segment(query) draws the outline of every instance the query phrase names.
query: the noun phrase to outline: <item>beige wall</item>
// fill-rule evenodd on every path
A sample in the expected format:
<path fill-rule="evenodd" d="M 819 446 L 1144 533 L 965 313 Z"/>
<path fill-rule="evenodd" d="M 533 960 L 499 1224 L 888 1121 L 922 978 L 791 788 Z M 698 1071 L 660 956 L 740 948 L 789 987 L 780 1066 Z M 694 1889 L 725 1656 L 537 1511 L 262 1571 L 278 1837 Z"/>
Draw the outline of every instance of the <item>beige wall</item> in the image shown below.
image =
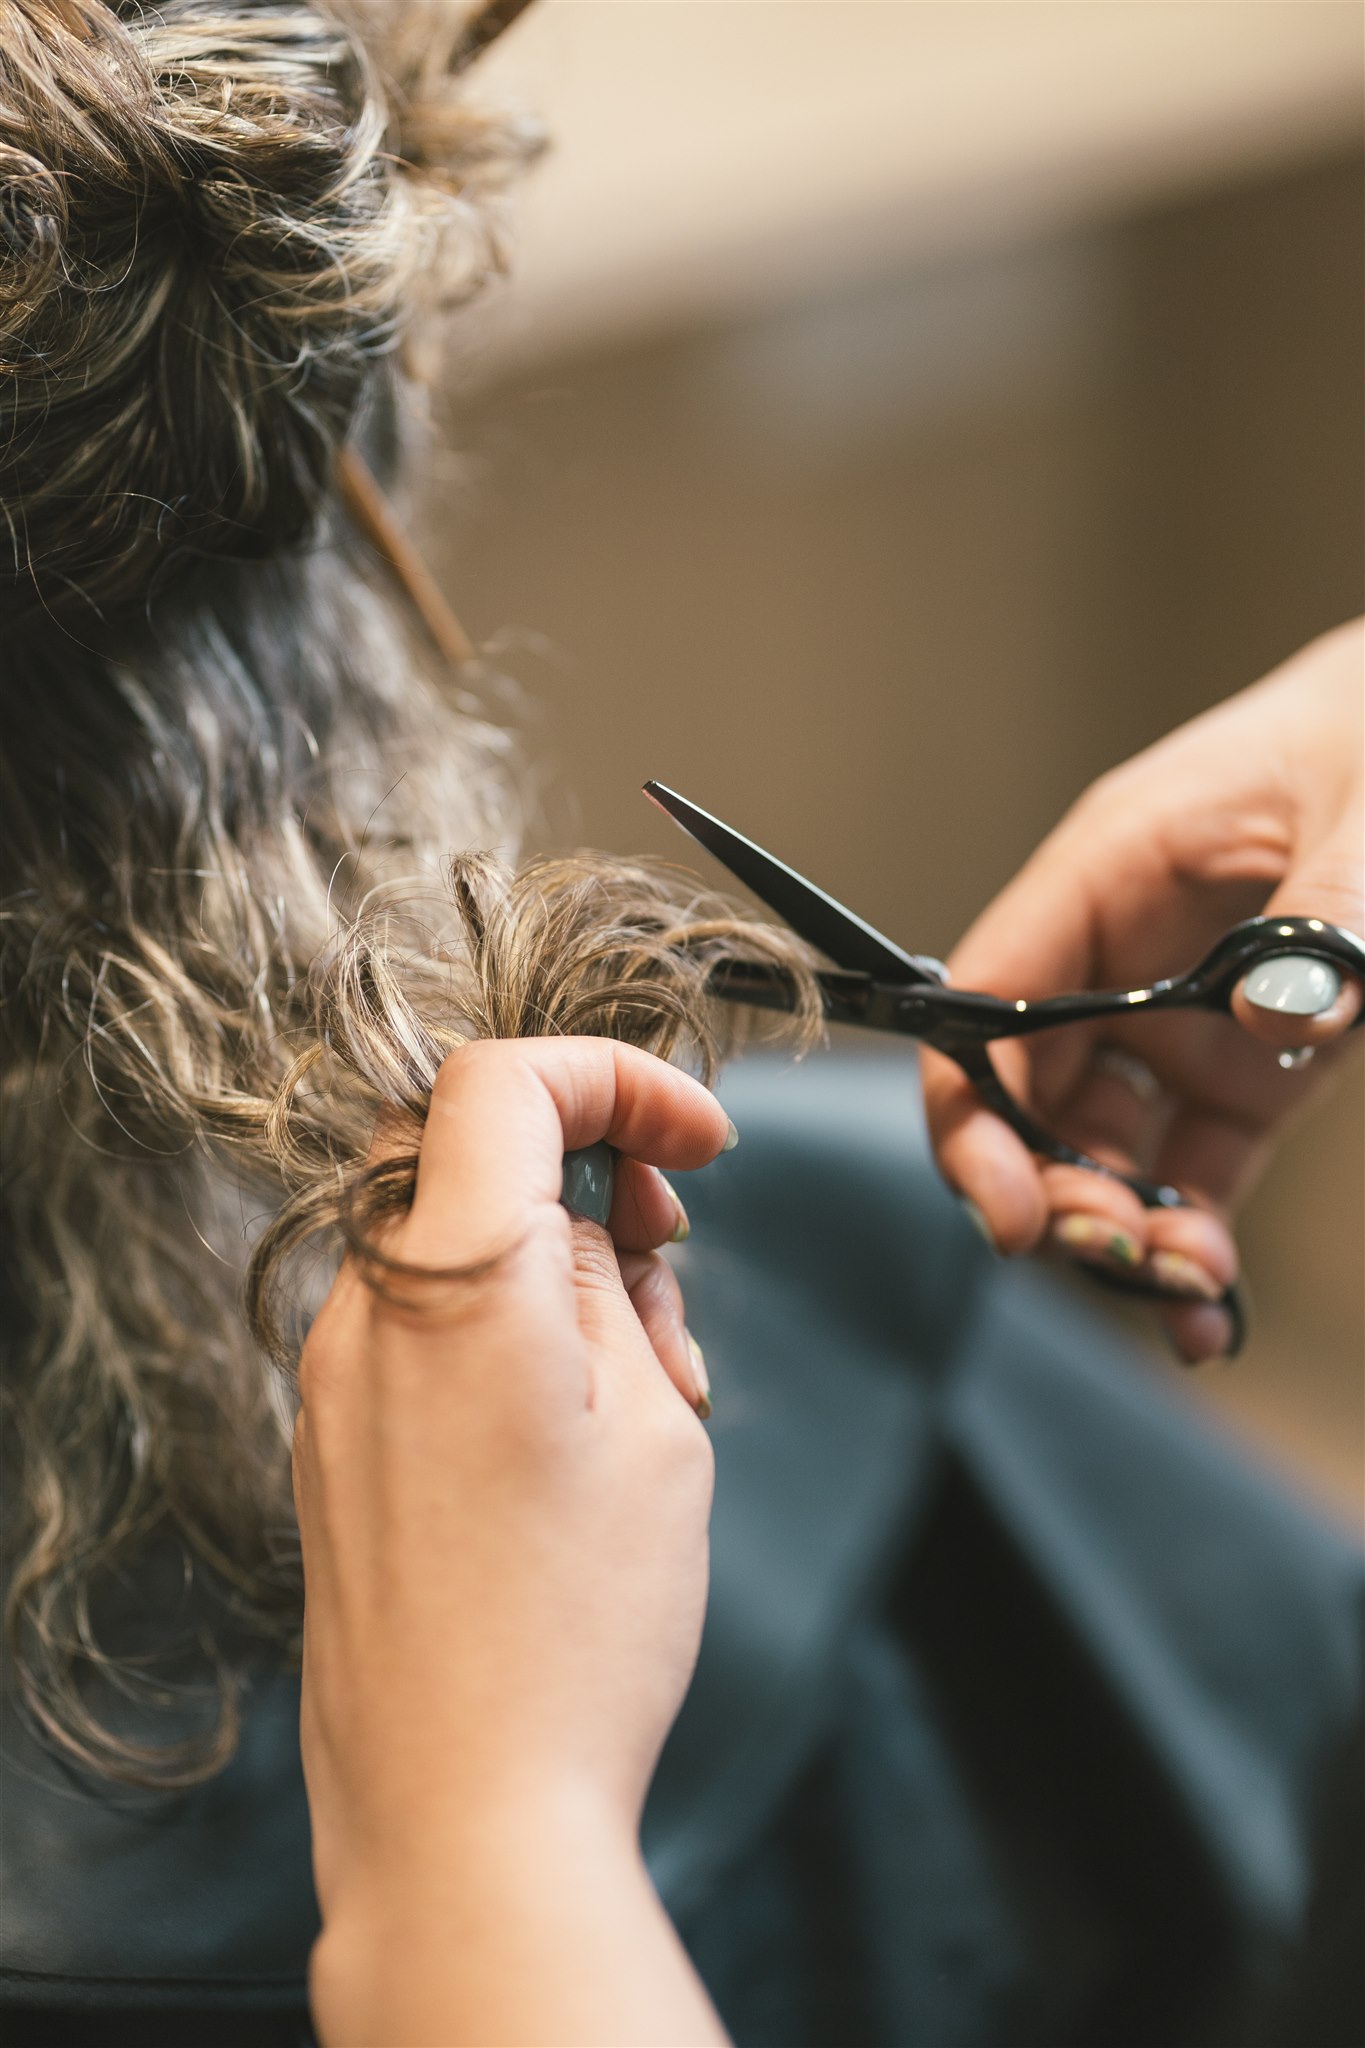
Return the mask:
<path fill-rule="evenodd" d="M 917 950 L 943 951 L 1090 777 L 1362 606 L 1362 184 L 1360 159 L 1339 157 L 1123 223 L 915 268 L 728 323 L 544 364 L 452 408 L 450 436 L 467 454 L 459 484 L 434 488 L 422 518 L 437 567 L 461 614 L 538 705 L 527 748 L 550 771 L 539 837 L 678 855 L 682 847 L 635 793 L 655 773 L 751 831 Z M 1244 1239 L 1259 1320 L 1252 1349 L 1235 1371 L 1201 1375 L 1197 1393 L 1258 1430 L 1340 1505 L 1358 1499 L 1362 1450 L 1362 1102 L 1359 1059 L 1344 1090 L 1298 1134 L 1248 1216 Z"/>

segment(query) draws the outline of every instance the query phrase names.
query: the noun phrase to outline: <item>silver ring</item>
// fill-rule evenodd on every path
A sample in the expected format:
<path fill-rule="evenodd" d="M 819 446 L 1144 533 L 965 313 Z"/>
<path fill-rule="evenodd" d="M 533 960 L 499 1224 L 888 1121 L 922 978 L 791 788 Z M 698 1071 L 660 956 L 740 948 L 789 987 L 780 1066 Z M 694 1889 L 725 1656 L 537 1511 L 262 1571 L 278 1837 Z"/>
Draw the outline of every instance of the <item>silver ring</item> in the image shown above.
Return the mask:
<path fill-rule="evenodd" d="M 1125 1048 L 1114 1044 L 1101 1044 L 1092 1052 L 1090 1064 L 1093 1071 L 1119 1081 L 1128 1086 L 1143 1107 L 1152 1107 L 1162 1099 L 1163 1092 L 1161 1084 L 1149 1066 L 1142 1059 Z"/>

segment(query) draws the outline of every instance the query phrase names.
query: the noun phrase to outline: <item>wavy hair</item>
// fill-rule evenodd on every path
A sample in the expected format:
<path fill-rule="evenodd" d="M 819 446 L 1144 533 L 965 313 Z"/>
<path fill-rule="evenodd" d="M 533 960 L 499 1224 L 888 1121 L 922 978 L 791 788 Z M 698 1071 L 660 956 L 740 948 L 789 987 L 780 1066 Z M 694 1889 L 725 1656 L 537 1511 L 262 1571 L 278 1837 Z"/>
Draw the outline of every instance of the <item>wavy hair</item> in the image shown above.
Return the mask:
<path fill-rule="evenodd" d="M 794 977 L 810 1032 L 819 1008 L 796 942 L 744 920 L 675 871 L 582 856 L 512 868 L 517 809 L 507 740 L 479 711 L 473 676 L 432 659 L 337 494 L 337 458 L 348 443 L 391 471 L 400 449 L 400 351 L 414 308 L 464 296 L 503 262 L 500 192 L 539 141 L 530 123 L 477 109 L 457 82 L 469 16 L 439 0 L 11 0 L 0 58 L 0 641 L 0 1204 L 5 1322 L 7 1643 L 24 1707 L 46 1738 L 86 1769 L 136 1783 L 184 1784 L 215 1772 L 234 1750 L 244 1674 L 297 1648 L 301 1594 L 288 1479 L 289 1408 L 273 1365 L 290 1365 L 309 1309 L 308 1246 L 328 1259 L 383 1206 L 362 1168 L 377 1115 L 396 1114 L 418 1135 L 440 1058 L 469 1036 L 602 1030 L 711 1070 L 719 1046 L 706 975 L 720 951 L 774 964 Z M 409 1194 L 411 1160 L 385 1183 L 383 1205 Z M 145 1708 L 158 1701 L 168 1719 L 149 1739 Z"/>

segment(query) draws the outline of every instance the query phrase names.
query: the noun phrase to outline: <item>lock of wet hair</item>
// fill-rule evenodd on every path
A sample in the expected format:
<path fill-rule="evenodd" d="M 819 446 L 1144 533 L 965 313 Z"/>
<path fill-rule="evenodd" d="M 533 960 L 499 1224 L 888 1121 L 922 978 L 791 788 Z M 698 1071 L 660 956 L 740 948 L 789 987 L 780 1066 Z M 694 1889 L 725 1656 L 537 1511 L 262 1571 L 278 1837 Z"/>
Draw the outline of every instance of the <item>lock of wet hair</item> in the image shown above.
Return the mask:
<path fill-rule="evenodd" d="M 473 1035 L 605 1031 L 711 1071 L 719 1046 L 707 970 L 720 951 L 784 965 L 803 987 L 807 1029 L 819 1012 L 799 948 L 665 869 L 581 855 L 515 867 L 515 764 L 506 738 L 474 708 L 477 673 L 438 653 L 337 481 L 340 467 L 393 479 L 407 438 L 404 353 L 415 319 L 470 294 L 503 263 L 503 189 L 540 142 L 531 123 L 480 107 L 465 72 L 512 5 L 477 10 L 422 0 L 8 0 L 0 63 L 0 1020 L 7 1641 L 24 1712 L 69 1761 L 130 1783 L 184 1783 L 214 1773 L 233 1752 L 243 1679 L 298 1650 L 300 1583 L 289 1493 L 287 1367 L 338 1243 L 375 1222 L 362 1166 L 381 1111 L 419 1131 L 440 1059 Z"/>

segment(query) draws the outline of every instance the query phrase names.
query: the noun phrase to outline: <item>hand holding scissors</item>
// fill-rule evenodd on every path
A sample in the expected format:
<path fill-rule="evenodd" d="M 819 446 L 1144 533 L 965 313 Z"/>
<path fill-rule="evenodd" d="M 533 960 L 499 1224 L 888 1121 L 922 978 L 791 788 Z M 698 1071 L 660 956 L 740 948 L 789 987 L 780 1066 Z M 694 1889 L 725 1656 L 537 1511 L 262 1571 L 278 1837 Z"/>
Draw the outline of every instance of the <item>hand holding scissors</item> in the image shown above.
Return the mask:
<path fill-rule="evenodd" d="M 1049 1132 L 1029 1105 L 1009 1093 L 991 1048 L 1079 1027 L 1131 1034 L 1135 1026 L 1159 1030 L 1158 1020 L 1179 1014 L 1225 1015 L 1246 977 L 1294 960 L 1302 977 L 1365 976 L 1365 942 L 1319 918 L 1260 917 L 1243 920 L 1228 930 L 1191 970 L 1138 987 L 1031 999 L 954 989 L 941 962 L 908 953 L 767 852 L 662 785 L 651 782 L 647 794 L 801 936 L 836 965 L 819 977 L 829 1019 L 911 1037 L 954 1063 L 978 1102 L 1000 1119 L 1021 1147 L 1056 1171 L 1100 1178 L 1136 1210 L 1189 1218 L 1195 1207 L 1188 1194 L 1168 1180 L 1147 1177 Z M 1245 1326 L 1244 1308 L 1231 1271 L 1198 1289 L 1196 1279 L 1208 1270 L 1180 1250 L 1159 1249 L 1148 1259 L 1137 1239 L 1112 1227 L 1113 1256 L 1094 1269 L 1100 1278 L 1173 1305 L 1214 1304 L 1228 1320 L 1227 1352 L 1239 1349 Z M 734 961 L 716 971 L 714 985 L 728 999 L 774 1007 L 787 1007 L 791 992 L 780 975 Z M 1274 1054 L 1261 1049 L 1270 1080 L 1277 1074 Z"/>
<path fill-rule="evenodd" d="M 950 962 L 958 984 L 1033 998 L 1071 989 L 1140 984 L 1199 959 L 1228 925 L 1252 912 L 1313 917 L 1365 933 L 1365 627 L 1359 619 L 1316 640 L 1270 675 L 1163 738 L 1089 788 L 955 947 Z M 1108 1229 L 1121 1224 L 1147 1248 L 1174 1247 L 1220 1281 L 1237 1268 L 1230 1222 L 1291 1124 L 1346 1060 L 1363 989 L 1355 976 L 1270 959 L 1232 997 L 1239 1029 L 1211 1014 L 1106 1022 L 1000 1045 L 996 1062 L 1011 1092 L 1032 1104 L 1048 1127 L 1110 1160 L 1174 1182 L 1200 1202 L 1198 1211 L 1126 1213 L 1121 1187 L 1038 1160 L 979 1099 L 956 1065 L 929 1052 L 921 1065 L 930 1132 L 945 1177 L 980 1208 L 1003 1251 L 1029 1250 L 1045 1236 L 1070 1257 L 1103 1258 Z M 1227 1349 L 1227 1318 L 1212 1304 L 1162 1310 L 1174 1347 L 1190 1361 Z M 1358 1269 L 1358 1249 L 1323 1186 L 1320 1249 Z M 1359 1121 L 1349 1117 L 1335 1138 L 1359 1171 Z M 1275 1055 L 1312 1051 L 1284 1068 Z"/>

